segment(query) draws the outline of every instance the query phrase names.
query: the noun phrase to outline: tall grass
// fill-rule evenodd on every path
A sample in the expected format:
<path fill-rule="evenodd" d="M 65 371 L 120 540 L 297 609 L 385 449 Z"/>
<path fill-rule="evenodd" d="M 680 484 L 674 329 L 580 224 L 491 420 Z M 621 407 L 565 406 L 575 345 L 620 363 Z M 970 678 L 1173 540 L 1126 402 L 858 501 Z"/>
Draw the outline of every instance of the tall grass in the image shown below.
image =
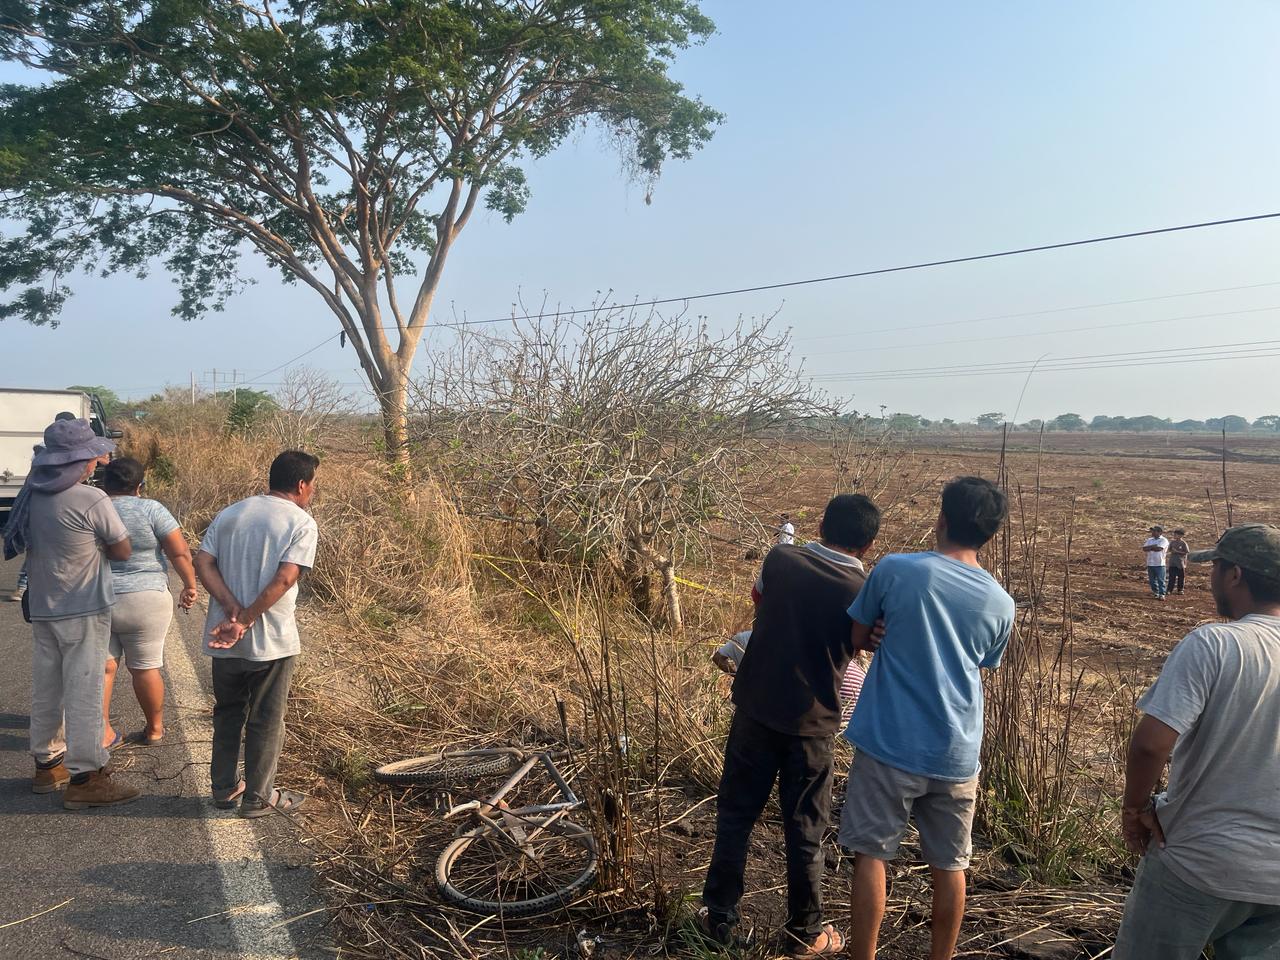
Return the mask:
<path fill-rule="evenodd" d="M 1071 564 L 1077 506 L 1072 495 L 1061 529 L 1048 531 L 1042 520 L 1039 462 L 1030 488 L 1011 477 L 1007 461 L 1002 456 L 999 481 L 1011 500 L 1011 517 L 996 541 L 996 572 L 1020 609 L 1002 666 L 987 678 L 979 824 L 995 851 L 1031 880 L 1058 884 L 1088 877 L 1115 866 L 1121 854 L 1115 826 L 1115 775 L 1127 742 L 1123 703 L 1114 711 L 1116 694 L 1133 689 L 1112 676 L 1091 670 L 1077 654 L 1073 626 Z M 1046 532 L 1061 538 L 1061 549 L 1050 560 L 1040 546 Z"/>

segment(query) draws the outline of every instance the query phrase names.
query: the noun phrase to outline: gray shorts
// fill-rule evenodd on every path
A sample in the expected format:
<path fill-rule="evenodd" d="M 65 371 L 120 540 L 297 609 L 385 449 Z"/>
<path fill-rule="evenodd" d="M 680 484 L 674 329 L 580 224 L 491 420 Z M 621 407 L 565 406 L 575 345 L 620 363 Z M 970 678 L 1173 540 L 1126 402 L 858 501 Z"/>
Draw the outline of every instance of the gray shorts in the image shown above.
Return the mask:
<path fill-rule="evenodd" d="M 919 833 L 925 862 L 937 870 L 961 871 L 968 868 L 972 851 L 972 827 L 977 795 L 977 777 L 960 783 L 939 780 L 898 770 L 858 750 L 849 775 L 839 834 L 839 845 L 855 852 L 883 860 L 893 860 L 913 815 Z"/>
<path fill-rule="evenodd" d="M 109 653 L 112 658 L 124 657 L 126 666 L 132 670 L 157 669 L 163 666 L 163 648 L 173 614 L 173 601 L 169 591 L 148 590 L 117 595 L 111 611 L 111 633 Z"/>

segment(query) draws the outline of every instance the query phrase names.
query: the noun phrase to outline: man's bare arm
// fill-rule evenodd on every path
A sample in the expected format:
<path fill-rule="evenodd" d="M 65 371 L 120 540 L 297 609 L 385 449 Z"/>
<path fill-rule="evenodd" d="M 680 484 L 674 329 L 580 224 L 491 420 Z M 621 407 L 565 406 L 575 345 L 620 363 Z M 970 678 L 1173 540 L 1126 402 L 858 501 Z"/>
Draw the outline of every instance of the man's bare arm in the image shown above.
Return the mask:
<path fill-rule="evenodd" d="M 215 556 L 203 551 L 198 551 L 194 560 L 196 574 L 208 593 L 222 608 L 228 619 L 234 621 L 238 619 L 241 611 L 240 603 L 231 593 L 220 573 Z"/>
<path fill-rule="evenodd" d="M 1153 836 L 1162 847 L 1164 842 L 1163 834 L 1150 802 L 1152 794 L 1171 755 L 1179 735 L 1176 730 L 1154 717 L 1147 715 L 1140 720 L 1131 739 L 1126 766 L 1126 779 L 1122 810 L 1122 829 L 1126 844 L 1134 853 L 1143 853 Z"/>
<path fill-rule="evenodd" d="M 855 652 L 860 650 L 875 651 L 879 646 L 880 638 L 884 635 L 882 630 L 879 637 L 874 637 L 873 627 L 866 625 L 854 620 L 852 624 L 852 644 Z"/>

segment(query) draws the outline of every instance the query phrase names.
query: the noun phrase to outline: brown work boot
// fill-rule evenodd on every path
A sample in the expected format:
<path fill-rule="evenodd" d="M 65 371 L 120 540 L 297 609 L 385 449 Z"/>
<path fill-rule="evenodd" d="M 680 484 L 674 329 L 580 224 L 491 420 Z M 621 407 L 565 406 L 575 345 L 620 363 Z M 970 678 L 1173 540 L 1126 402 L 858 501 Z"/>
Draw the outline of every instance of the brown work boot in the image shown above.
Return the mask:
<path fill-rule="evenodd" d="M 113 782 L 110 770 L 106 767 L 90 774 L 86 782 L 69 784 L 64 795 L 64 809 L 75 810 L 126 803 L 139 798 L 141 790 Z"/>
<path fill-rule="evenodd" d="M 67 784 L 70 780 L 70 775 L 63 763 L 59 762 L 53 766 L 46 768 L 37 767 L 32 784 L 32 792 L 38 794 L 45 794 L 55 792 Z"/>

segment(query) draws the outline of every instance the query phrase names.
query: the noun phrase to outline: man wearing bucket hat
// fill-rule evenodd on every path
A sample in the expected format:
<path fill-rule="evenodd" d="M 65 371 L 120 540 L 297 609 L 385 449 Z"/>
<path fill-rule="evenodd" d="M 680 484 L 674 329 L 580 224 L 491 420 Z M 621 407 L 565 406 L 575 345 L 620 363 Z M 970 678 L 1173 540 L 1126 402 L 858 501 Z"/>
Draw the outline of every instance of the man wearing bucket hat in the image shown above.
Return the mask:
<path fill-rule="evenodd" d="M 1194 960 L 1211 943 L 1217 960 L 1257 960 L 1280 957 L 1280 672 L 1280 527 L 1255 523 L 1227 529 L 1212 550 L 1190 553 L 1190 562 L 1212 562 L 1210 584 L 1219 614 L 1230 622 L 1198 626 L 1173 649 L 1157 680 L 1137 704 L 1145 715 L 1135 729 L 1128 756 L 1121 826 L 1127 847 L 1143 856 L 1126 906 L 1113 957 L 1117 960 Z M 1171 755 L 1168 789 L 1160 795 L 1151 794 Z"/>
<path fill-rule="evenodd" d="M 139 791 L 113 782 L 102 743 L 102 668 L 110 638 L 110 612 L 114 599 L 110 566 L 105 560 L 127 560 L 132 553 L 128 533 L 106 494 L 83 483 L 116 447 L 112 441 L 97 437 L 85 419 L 58 419 L 44 431 L 44 448 L 33 460 L 30 474 L 14 503 L 4 535 L 5 559 L 26 552 L 29 583 L 27 598 L 33 635 L 30 745 L 36 764 L 33 792 L 51 793 L 66 785 L 64 808 L 78 809 L 122 803 L 137 798 Z"/>

